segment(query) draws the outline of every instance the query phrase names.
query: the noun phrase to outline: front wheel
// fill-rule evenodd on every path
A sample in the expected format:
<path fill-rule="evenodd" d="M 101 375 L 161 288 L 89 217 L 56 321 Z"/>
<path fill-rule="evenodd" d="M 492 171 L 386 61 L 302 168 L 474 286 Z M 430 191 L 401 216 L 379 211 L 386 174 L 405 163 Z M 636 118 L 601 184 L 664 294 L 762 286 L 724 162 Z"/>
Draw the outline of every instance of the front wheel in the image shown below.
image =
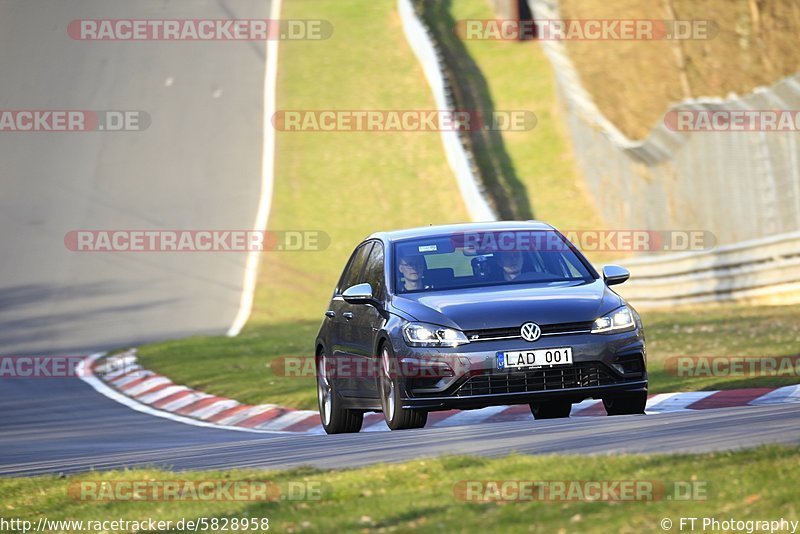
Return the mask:
<path fill-rule="evenodd" d="M 618 396 L 603 399 L 604 406 L 609 416 L 618 415 L 625 415 L 644 414 L 647 400 L 647 392 L 638 392 L 622 396 Z"/>
<path fill-rule="evenodd" d="M 322 350 L 316 359 L 317 369 L 317 383 L 319 411 L 322 425 L 327 434 L 350 433 L 360 432 L 363 422 L 363 412 L 345 408 L 340 397 L 334 388 L 332 379 L 328 374 L 327 356 Z"/>
<path fill-rule="evenodd" d="M 394 359 L 392 352 L 387 342 L 381 349 L 381 371 L 379 379 L 379 389 L 381 396 L 381 403 L 386 424 L 392 430 L 398 430 L 424 427 L 427 421 L 427 411 L 403 408 L 400 393 L 400 387 L 395 373 L 392 373 Z"/>
<path fill-rule="evenodd" d="M 547 419 L 564 418 L 569 417 L 572 405 L 570 401 L 547 401 L 543 402 L 530 403 L 530 407 L 535 419 Z"/>

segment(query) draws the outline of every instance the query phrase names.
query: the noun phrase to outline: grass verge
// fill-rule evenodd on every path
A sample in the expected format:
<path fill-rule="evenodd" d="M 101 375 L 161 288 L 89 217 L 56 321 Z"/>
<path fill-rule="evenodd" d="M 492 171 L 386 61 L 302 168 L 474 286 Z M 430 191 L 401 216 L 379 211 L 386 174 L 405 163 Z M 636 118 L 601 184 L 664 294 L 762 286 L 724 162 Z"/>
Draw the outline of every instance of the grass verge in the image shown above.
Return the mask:
<path fill-rule="evenodd" d="M 795 356 L 800 354 L 800 306 L 754 306 L 739 304 L 681 308 L 665 311 L 650 311 L 642 314 L 647 335 L 651 392 L 656 393 L 678 391 L 726 389 L 760 387 L 776 387 L 800 383 L 800 376 L 716 376 L 680 377 L 666 371 L 664 364 L 667 359 L 674 356 L 759 357 Z"/>
<path fill-rule="evenodd" d="M 64 478 L 50 476 L 21 479 L 0 479 L 0 497 L 4 503 L 3 517 L 37 521 L 43 516 L 51 520 L 157 519 L 162 520 L 198 519 L 269 518 L 270 531 L 287 532 L 417 531 L 424 532 L 472 532 L 478 524 L 483 529 L 507 532 L 624 532 L 661 531 L 660 522 L 669 517 L 677 527 L 679 517 L 716 517 L 720 520 L 798 519 L 795 471 L 800 459 L 799 448 L 772 446 L 743 451 L 696 455 L 636 455 L 620 457 L 593 456 L 589 457 L 511 455 L 503 458 L 452 457 L 339 471 L 303 469 L 277 472 L 243 471 L 174 473 L 157 470 L 116 471 L 75 475 Z M 84 480 L 109 482 L 114 481 L 271 481 L 284 492 L 290 485 L 319 492 L 310 500 L 279 500 L 275 502 L 189 502 L 80 501 L 69 495 L 67 490 Z M 650 481 L 667 487 L 665 498 L 653 500 L 627 501 L 606 501 L 567 500 L 507 502 L 466 502 L 455 488 L 463 488 L 463 481 Z M 680 500 L 670 489 L 683 482 L 692 485 L 696 499 Z"/>

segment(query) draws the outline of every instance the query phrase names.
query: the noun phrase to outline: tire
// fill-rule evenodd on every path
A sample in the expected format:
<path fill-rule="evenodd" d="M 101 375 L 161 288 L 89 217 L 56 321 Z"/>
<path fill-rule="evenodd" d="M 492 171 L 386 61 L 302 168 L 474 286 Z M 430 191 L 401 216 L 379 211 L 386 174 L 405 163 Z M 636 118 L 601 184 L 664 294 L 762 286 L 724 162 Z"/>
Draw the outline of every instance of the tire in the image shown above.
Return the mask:
<path fill-rule="evenodd" d="M 424 427 L 427 421 L 427 411 L 409 409 L 401 407 L 401 389 L 397 376 L 393 377 L 391 371 L 394 358 L 393 351 L 388 343 L 384 343 L 380 348 L 381 362 L 378 389 L 380 393 L 384 418 L 388 427 L 392 430 L 400 430 Z"/>
<path fill-rule="evenodd" d="M 572 405 L 572 403 L 568 401 L 545 401 L 543 402 L 531 403 L 530 406 L 532 412 L 535 419 L 548 419 L 565 418 L 569 417 Z"/>
<path fill-rule="evenodd" d="M 356 433 L 360 431 L 363 423 L 363 412 L 344 408 L 342 399 L 335 390 L 333 384 L 327 376 L 326 355 L 323 348 L 316 357 L 318 401 L 321 423 L 327 434 Z"/>
<path fill-rule="evenodd" d="M 618 415 L 625 415 L 644 414 L 647 400 L 647 392 L 640 392 L 617 397 L 604 398 L 603 403 L 609 416 Z"/>

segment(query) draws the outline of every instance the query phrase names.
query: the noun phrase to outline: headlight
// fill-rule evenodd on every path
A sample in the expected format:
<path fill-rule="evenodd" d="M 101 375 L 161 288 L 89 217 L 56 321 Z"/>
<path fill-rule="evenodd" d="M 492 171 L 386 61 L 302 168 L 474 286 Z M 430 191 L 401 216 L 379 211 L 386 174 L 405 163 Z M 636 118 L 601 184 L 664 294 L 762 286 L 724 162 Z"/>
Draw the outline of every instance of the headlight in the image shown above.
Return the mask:
<path fill-rule="evenodd" d="M 443 327 L 429 324 L 419 323 L 409 323 L 403 329 L 404 338 L 409 345 L 421 347 L 455 347 L 469 342 L 464 333 L 458 330 Z"/>
<path fill-rule="evenodd" d="M 591 333 L 601 333 L 629 329 L 634 326 L 634 321 L 632 313 L 627 307 L 623 306 L 606 315 L 595 320 Z"/>

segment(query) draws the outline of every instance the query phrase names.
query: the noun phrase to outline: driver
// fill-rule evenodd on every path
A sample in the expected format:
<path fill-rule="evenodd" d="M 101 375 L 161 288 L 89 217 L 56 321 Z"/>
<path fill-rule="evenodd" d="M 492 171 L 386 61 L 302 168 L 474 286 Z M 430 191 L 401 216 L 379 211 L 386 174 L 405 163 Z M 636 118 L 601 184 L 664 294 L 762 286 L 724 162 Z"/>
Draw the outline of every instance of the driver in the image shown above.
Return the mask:
<path fill-rule="evenodd" d="M 418 254 L 401 256 L 399 260 L 398 267 L 403 277 L 403 289 L 407 291 L 412 291 L 428 288 L 424 284 L 423 280 L 426 268 L 426 263 L 424 257 Z"/>

